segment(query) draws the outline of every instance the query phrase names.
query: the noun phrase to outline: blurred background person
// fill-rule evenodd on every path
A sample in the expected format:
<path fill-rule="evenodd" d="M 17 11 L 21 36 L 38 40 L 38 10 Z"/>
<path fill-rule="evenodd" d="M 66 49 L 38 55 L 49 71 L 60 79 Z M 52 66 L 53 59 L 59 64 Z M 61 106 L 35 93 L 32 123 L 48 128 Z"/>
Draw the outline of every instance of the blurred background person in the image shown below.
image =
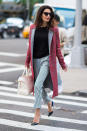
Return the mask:
<path fill-rule="evenodd" d="M 87 14 L 86 14 L 83 20 L 82 27 L 82 44 L 87 44 Z"/>
<path fill-rule="evenodd" d="M 86 15 L 86 9 L 83 9 L 82 12 L 82 25 L 84 20 L 84 19 Z"/>
<path fill-rule="evenodd" d="M 67 42 L 66 30 L 64 28 L 60 27 L 59 28 L 58 26 L 60 22 L 60 17 L 56 14 L 54 14 L 54 23 L 55 27 L 58 27 L 59 32 L 60 45 L 63 56 L 64 56 L 64 46 Z M 58 61 L 57 63 L 57 67 L 58 71 L 57 69 L 58 73 L 58 92 L 61 93 L 62 93 L 63 88 L 62 87 L 62 80 L 60 74 L 60 65 Z"/>
<path fill-rule="evenodd" d="M 57 26 L 61 23 L 60 22 L 61 17 L 58 16 L 60 15 L 54 14 L 54 23 L 55 27 L 58 27 L 59 33 L 60 45 L 62 52 L 63 56 L 64 54 L 64 45 L 67 44 L 67 37 L 65 28 Z"/>

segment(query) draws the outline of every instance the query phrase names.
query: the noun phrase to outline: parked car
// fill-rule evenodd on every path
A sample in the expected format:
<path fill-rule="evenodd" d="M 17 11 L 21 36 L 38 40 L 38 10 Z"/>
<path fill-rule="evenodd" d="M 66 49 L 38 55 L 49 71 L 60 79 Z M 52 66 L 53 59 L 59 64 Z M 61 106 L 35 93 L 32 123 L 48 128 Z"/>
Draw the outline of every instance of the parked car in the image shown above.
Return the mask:
<path fill-rule="evenodd" d="M 21 38 L 22 36 L 22 31 L 24 27 L 24 20 L 20 18 L 12 17 L 8 18 L 7 18 L 5 22 L 2 24 L 0 24 L 0 36 L 3 38 L 7 38 L 11 36 L 13 37 L 17 37 Z"/>

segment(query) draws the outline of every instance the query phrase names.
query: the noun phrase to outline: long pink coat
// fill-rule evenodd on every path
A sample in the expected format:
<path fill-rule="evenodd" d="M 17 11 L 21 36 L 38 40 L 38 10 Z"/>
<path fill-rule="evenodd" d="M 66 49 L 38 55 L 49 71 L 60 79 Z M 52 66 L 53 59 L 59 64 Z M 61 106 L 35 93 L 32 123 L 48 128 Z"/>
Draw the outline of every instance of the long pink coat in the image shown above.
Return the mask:
<path fill-rule="evenodd" d="M 56 55 L 62 68 L 63 69 L 67 68 L 66 67 L 64 60 L 64 59 L 61 53 L 60 44 L 59 37 L 58 28 L 53 27 L 55 28 L 50 28 L 49 30 L 48 37 L 49 43 L 48 41 L 49 45 L 49 51 L 50 49 L 49 53 L 50 51 L 49 58 L 49 65 L 51 77 L 52 82 L 53 86 L 53 96 L 51 97 L 54 97 L 58 95 L 58 81 L 57 76 L 58 78 L 57 73 L 57 68 L 56 63 L 57 65 L 56 59 Z M 34 79 L 33 63 L 33 51 L 34 35 L 36 27 L 34 24 L 30 26 L 29 41 L 29 47 L 27 53 L 25 64 L 28 68 L 29 66 L 30 61 L 31 61 L 31 65 L 32 75 Z"/>

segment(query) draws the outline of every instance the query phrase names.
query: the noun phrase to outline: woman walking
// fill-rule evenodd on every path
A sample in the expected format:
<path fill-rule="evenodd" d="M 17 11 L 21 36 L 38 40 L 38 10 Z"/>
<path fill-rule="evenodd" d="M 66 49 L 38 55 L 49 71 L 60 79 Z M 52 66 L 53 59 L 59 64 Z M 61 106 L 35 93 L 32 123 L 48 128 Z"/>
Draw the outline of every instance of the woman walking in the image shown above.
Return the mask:
<path fill-rule="evenodd" d="M 53 108 L 52 110 L 53 102 L 48 96 L 46 90 L 45 92 L 45 88 L 49 88 L 53 90 L 53 96 L 51 97 L 54 97 L 58 95 L 58 80 L 56 64 L 56 55 L 58 59 L 60 64 L 65 71 L 67 71 L 66 65 L 65 65 L 63 57 L 61 53 L 60 46 L 59 38 L 58 29 L 54 27 L 53 21 L 54 15 L 52 8 L 49 6 L 41 6 L 38 11 L 37 14 L 36 19 L 34 24 L 30 26 L 29 41 L 29 47 L 27 53 L 25 64 L 26 67 L 29 68 L 29 65 L 31 61 L 31 66 L 32 74 L 34 81 L 34 88 L 35 102 L 34 106 L 35 110 L 35 115 L 32 123 L 31 124 L 31 125 L 35 125 L 39 124 L 40 118 L 40 112 L 42 101 L 42 97 L 43 99 L 43 100 L 48 106 L 48 116 L 51 116 L 53 113 Z"/>

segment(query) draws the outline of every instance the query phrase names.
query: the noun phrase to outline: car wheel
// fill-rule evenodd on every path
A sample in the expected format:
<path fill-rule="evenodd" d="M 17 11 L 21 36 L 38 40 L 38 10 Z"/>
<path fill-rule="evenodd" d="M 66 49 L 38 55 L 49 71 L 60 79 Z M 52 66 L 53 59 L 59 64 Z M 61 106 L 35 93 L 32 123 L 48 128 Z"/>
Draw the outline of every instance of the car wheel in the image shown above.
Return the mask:
<path fill-rule="evenodd" d="M 1 38 L 3 38 L 3 34 L 1 34 Z"/>
<path fill-rule="evenodd" d="M 6 39 L 8 38 L 8 35 L 6 31 L 4 31 L 3 34 L 3 38 Z"/>

